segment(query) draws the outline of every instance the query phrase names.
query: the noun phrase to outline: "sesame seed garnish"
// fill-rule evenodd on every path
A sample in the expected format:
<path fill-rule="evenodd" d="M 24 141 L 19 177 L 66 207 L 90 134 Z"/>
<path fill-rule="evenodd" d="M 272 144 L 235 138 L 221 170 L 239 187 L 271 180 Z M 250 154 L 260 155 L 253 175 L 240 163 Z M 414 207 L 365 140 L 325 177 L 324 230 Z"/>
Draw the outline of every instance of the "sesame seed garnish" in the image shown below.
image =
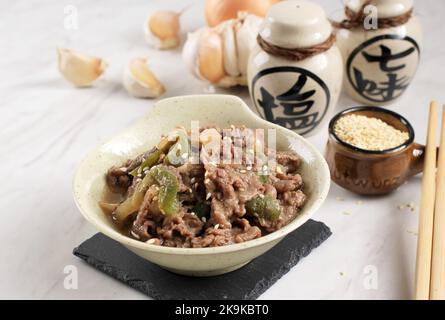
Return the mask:
<path fill-rule="evenodd" d="M 218 229 L 219 228 L 219 224 L 216 224 L 214 227 L 214 229 Z"/>
<path fill-rule="evenodd" d="M 356 147 L 367 150 L 381 151 L 391 149 L 401 145 L 409 139 L 409 133 L 401 131 L 381 120 L 376 118 L 353 114 L 349 114 L 338 119 L 334 127 L 334 131 L 337 137 L 341 140 Z"/>
<path fill-rule="evenodd" d="M 411 202 L 412 203 L 405 204 L 401 204 L 396 207 L 400 210 L 406 209 L 405 208 L 412 212 L 415 212 L 417 208 L 415 204 Z"/>
<path fill-rule="evenodd" d="M 127 167 L 122 167 L 118 170 L 125 172 L 127 172 L 128 167 L 127 169 Z"/>
<path fill-rule="evenodd" d="M 153 244 L 157 241 L 156 240 L 155 238 L 152 238 L 148 240 L 145 242 L 148 244 Z"/>
<path fill-rule="evenodd" d="M 205 223 L 206 222 L 206 218 L 204 217 L 202 217 L 201 220 Z"/>
<path fill-rule="evenodd" d="M 194 184 L 196 180 L 195 177 L 193 177 L 190 182 L 193 184 L 193 182 Z"/>
<path fill-rule="evenodd" d="M 204 180 L 205 185 L 206 184 L 210 183 L 210 178 L 209 180 L 208 178 Z"/>
<path fill-rule="evenodd" d="M 246 173 L 246 170 L 242 169 L 238 171 L 241 173 Z"/>
<path fill-rule="evenodd" d="M 211 193 L 209 193 L 211 192 L 207 193 L 206 198 L 207 201 L 211 196 Z"/>

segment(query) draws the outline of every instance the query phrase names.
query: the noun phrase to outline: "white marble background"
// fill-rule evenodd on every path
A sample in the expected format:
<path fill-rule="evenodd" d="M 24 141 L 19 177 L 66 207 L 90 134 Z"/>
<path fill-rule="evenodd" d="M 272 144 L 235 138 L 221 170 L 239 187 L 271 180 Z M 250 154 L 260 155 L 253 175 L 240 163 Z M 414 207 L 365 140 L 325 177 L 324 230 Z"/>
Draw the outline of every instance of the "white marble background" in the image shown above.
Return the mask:
<path fill-rule="evenodd" d="M 183 65 L 179 50 L 162 52 L 148 48 L 143 39 L 141 24 L 150 12 L 159 8 L 181 9 L 188 4 L 193 4 L 182 20 L 184 30 L 191 31 L 204 23 L 202 1 L 145 0 L 117 1 L 60 0 L 62 1 L 0 1 L 0 176 L 2 180 L 0 187 L 0 298 L 51 299 L 146 299 L 144 295 L 93 269 L 72 255 L 72 249 L 96 231 L 81 216 L 75 206 L 71 194 L 71 182 L 76 165 L 91 149 L 133 122 L 150 109 L 154 101 L 130 98 L 121 85 L 122 67 L 130 57 L 148 54 L 153 68 L 168 88 L 166 97 L 208 91 L 207 85 L 193 78 Z M 332 228 L 333 236 L 260 297 L 266 299 L 375 299 L 396 299 L 412 297 L 418 211 L 398 210 L 398 204 L 419 203 L 420 178 L 416 177 L 389 197 L 361 198 L 333 185 L 328 199 L 315 218 L 325 222 Z M 440 0 L 417 0 L 415 9 L 425 28 L 425 44 L 421 66 L 413 84 L 402 100 L 391 108 L 402 113 L 413 123 L 419 143 L 425 140 L 428 102 L 432 99 L 445 103 L 444 25 L 445 3 Z M 92 89 L 75 89 L 62 79 L 57 70 L 56 51 L 57 46 L 69 47 L 106 58 L 110 65 L 103 80 Z M 78 267 L 79 285 L 77 290 L 64 290 L 64 268 L 67 264 Z M 79 30 L 64 29 L 64 7 L 72 4 L 78 9 Z M 378 271 L 378 288 L 369 290 L 365 286 L 367 266 L 375 266 Z M 342 0 L 318 0 L 330 15 L 342 9 Z M 325 131 L 310 139 L 320 150 L 324 149 L 327 135 Z M 338 110 L 355 104 L 346 98 L 341 98 Z M 224 91 L 247 99 L 246 90 Z"/>

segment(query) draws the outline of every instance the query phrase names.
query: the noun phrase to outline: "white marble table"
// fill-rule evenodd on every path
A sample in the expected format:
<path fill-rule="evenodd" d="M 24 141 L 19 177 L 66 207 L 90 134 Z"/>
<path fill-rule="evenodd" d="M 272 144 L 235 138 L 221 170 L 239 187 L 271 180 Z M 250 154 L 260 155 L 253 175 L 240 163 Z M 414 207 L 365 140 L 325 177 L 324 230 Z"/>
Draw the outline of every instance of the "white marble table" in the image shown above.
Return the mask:
<path fill-rule="evenodd" d="M 183 29 L 190 31 L 203 24 L 202 1 L 81 1 L 23 1 L 1 1 L 0 6 L 1 71 L 0 86 L 0 177 L 0 208 L 2 220 L 0 224 L 0 298 L 55 299 L 146 299 L 144 295 L 93 269 L 72 255 L 72 248 L 96 232 L 81 216 L 75 206 L 71 194 L 71 182 L 76 166 L 89 150 L 127 126 L 149 110 L 155 101 L 130 98 L 121 85 L 122 66 L 131 56 L 148 55 L 156 72 L 168 88 L 166 96 L 208 92 L 208 85 L 193 78 L 183 65 L 179 50 L 162 52 L 148 48 L 143 39 L 141 23 L 151 10 L 165 7 L 180 9 L 188 3 L 194 4 L 183 16 Z M 410 203 L 419 204 L 420 178 L 416 177 L 388 197 L 361 198 L 333 185 L 328 200 L 315 217 L 332 227 L 333 236 L 260 297 L 266 299 L 342 299 L 407 298 L 412 297 L 418 211 L 398 210 L 398 205 Z M 425 46 L 420 69 L 411 87 L 402 100 L 391 108 L 402 113 L 413 123 L 419 142 L 424 142 L 428 102 L 433 98 L 445 103 L 444 23 L 445 3 L 435 0 L 417 1 L 416 13 L 421 17 L 425 30 Z M 104 79 L 91 89 L 74 89 L 60 77 L 56 65 L 56 46 L 70 47 L 106 58 L 110 65 Z M 79 23 L 77 31 L 64 29 L 64 7 L 74 5 L 78 12 Z M 64 289 L 64 268 L 71 265 L 78 269 L 78 289 Z M 330 14 L 341 9 L 341 1 L 319 0 Z M 328 135 L 324 129 L 322 134 L 309 138 L 321 151 Z M 338 106 L 338 111 L 355 103 L 344 96 Z M 221 91 L 241 96 L 248 102 L 246 90 Z M 377 272 L 379 277 L 369 285 L 369 274 Z"/>

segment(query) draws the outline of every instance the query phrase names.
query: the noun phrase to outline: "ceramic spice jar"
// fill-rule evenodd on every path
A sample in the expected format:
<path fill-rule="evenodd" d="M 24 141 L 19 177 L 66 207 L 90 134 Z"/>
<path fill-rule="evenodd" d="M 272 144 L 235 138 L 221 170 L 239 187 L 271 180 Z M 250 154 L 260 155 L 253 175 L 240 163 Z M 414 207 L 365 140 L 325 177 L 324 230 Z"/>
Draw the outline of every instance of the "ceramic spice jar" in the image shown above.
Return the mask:
<path fill-rule="evenodd" d="M 262 24 L 257 39 L 257 44 L 253 49 L 250 56 L 248 66 L 248 85 L 254 108 L 260 116 L 267 120 L 292 130 L 302 135 L 311 135 L 317 132 L 321 123 L 329 118 L 329 114 L 337 103 L 341 89 L 343 73 L 343 64 L 341 54 L 335 43 L 332 26 L 322 8 L 316 4 L 309 1 L 282 1 L 272 6 Z"/>
<path fill-rule="evenodd" d="M 346 20 L 340 23 L 333 23 L 338 28 L 337 37 L 337 43 L 342 53 L 345 67 L 345 89 L 349 96 L 355 100 L 370 105 L 382 105 L 389 104 L 397 100 L 405 91 L 410 84 L 416 72 L 419 63 L 421 48 L 422 36 L 421 27 L 418 19 L 413 13 L 413 0 L 347 0 L 345 8 Z"/>

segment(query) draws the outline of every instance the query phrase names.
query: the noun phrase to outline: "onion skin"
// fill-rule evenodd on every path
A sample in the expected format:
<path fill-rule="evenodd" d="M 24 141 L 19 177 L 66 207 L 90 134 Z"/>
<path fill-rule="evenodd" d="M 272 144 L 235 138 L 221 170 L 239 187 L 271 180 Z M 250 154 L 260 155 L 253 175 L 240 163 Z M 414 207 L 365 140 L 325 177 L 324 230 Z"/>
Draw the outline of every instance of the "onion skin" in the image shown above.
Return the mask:
<path fill-rule="evenodd" d="M 238 16 L 238 12 L 244 11 L 264 18 L 270 6 L 282 0 L 206 0 L 205 5 L 205 14 L 207 22 L 209 26 L 213 27 L 226 20 L 234 19 Z"/>

